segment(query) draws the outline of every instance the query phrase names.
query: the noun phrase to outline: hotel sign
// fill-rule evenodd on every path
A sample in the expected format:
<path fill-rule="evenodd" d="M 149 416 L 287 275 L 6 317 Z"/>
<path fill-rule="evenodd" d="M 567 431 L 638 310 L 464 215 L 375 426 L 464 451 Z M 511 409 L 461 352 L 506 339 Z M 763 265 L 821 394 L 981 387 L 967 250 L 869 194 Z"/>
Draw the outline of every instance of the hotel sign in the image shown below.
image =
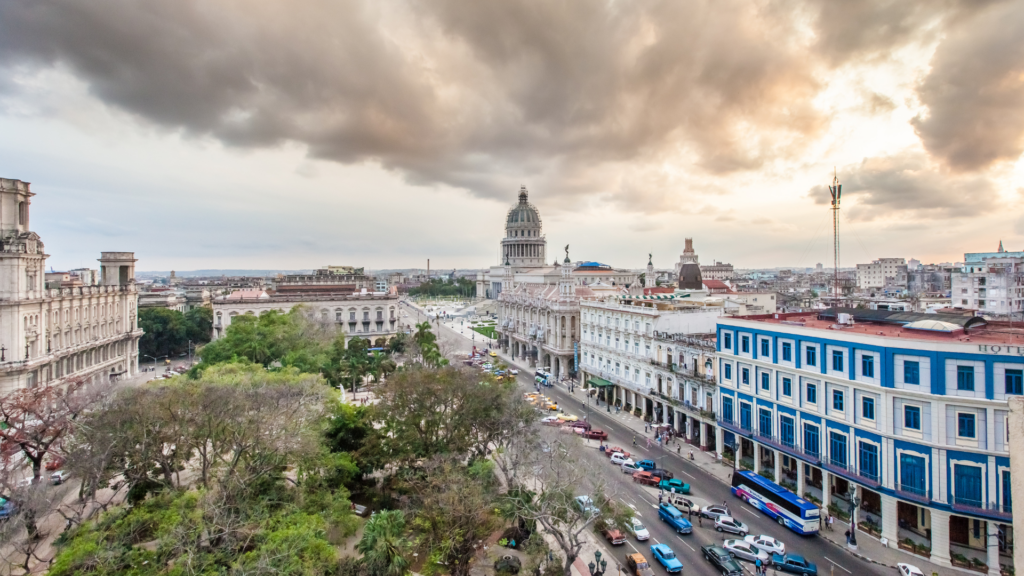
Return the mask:
<path fill-rule="evenodd" d="M 1017 355 L 1024 356 L 1024 346 L 996 345 L 979 345 L 979 352 L 990 354 L 998 354 Z"/>

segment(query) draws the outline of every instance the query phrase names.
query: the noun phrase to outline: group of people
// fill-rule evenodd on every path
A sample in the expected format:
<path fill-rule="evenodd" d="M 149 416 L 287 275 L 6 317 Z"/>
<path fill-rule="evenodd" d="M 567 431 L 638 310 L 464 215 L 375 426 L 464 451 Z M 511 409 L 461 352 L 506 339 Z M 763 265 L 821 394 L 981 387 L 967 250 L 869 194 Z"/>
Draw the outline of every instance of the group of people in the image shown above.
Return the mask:
<path fill-rule="evenodd" d="M 768 561 L 762 561 L 759 557 L 755 562 L 755 576 L 767 576 L 768 572 Z"/>

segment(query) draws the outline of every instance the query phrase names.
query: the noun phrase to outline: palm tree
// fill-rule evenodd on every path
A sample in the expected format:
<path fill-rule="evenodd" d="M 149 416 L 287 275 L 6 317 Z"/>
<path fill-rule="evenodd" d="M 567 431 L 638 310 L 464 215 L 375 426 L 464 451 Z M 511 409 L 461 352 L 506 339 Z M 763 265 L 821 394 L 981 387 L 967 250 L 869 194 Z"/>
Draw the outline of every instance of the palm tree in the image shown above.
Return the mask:
<path fill-rule="evenodd" d="M 363 554 L 363 559 L 371 575 L 376 576 L 404 576 L 408 571 L 410 563 L 406 556 L 410 546 L 404 536 L 405 528 L 405 519 L 401 510 L 386 510 L 376 514 L 367 521 L 362 538 L 357 545 L 357 550 Z"/>

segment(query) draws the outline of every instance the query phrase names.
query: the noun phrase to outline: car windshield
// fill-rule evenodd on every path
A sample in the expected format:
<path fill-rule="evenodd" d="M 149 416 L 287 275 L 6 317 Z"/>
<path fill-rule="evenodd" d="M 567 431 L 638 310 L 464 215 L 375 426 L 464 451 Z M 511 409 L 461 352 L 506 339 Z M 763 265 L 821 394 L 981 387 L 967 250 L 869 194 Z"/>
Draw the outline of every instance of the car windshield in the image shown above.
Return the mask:
<path fill-rule="evenodd" d="M 646 562 L 638 562 L 637 565 L 638 569 L 645 569 L 649 567 L 648 563 Z"/>
<path fill-rule="evenodd" d="M 645 530 L 645 527 L 639 522 L 634 521 L 634 529 L 638 531 Z"/>
<path fill-rule="evenodd" d="M 674 559 L 675 555 L 673 551 L 669 550 L 667 551 L 663 551 L 662 554 L 663 558 L 668 559 Z"/>

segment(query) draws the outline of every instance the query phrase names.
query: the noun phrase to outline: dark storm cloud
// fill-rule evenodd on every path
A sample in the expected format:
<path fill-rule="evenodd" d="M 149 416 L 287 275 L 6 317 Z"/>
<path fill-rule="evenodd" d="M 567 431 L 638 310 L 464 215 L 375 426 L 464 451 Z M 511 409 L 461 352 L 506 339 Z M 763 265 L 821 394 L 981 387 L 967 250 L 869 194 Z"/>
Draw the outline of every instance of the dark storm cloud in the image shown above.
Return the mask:
<path fill-rule="evenodd" d="M 854 200 L 856 204 L 849 209 L 851 216 L 857 220 L 897 219 L 913 217 L 938 219 L 971 217 L 990 212 L 995 208 L 998 195 L 994 185 L 988 178 L 978 175 L 952 174 L 928 159 L 925 154 L 917 152 L 906 152 L 896 155 L 864 159 L 860 164 L 842 167 L 838 170 L 839 178 L 843 185 L 842 200 Z M 825 187 L 814 187 L 808 193 L 817 204 L 828 204 L 831 196 Z"/>
<path fill-rule="evenodd" d="M 927 116 L 913 120 L 916 130 L 927 150 L 955 170 L 980 170 L 1000 160 L 1016 160 L 1024 150 L 1024 3 L 1018 0 L 993 6 L 953 26 L 947 37 L 939 46 L 933 58 L 931 71 L 918 88 L 919 98 L 928 108 Z"/>
<path fill-rule="evenodd" d="M 629 162 L 657 164 L 673 153 L 695 158 L 699 171 L 715 175 L 758 169 L 771 161 L 796 157 L 829 123 L 812 104 L 823 88 L 821 70 L 855 58 L 871 57 L 919 38 L 921 27 L 954 12 L 954 4 L 905 1 L 813 4 L 735 0 L 680 2 L 595 2 L 591 0 L 439 1 L 302 0 L 284 3 L 265 0 L 7 0 L 0 4 L 0 74 L 56 68 L 69 71 L 103 102 L 164 127 L 242 147 L 265 147 L 293 141 L 307 146 L 311 156 L 344 163 L 379 162 L 417 184 L 450 184 L 483 196 L 506 196 L 525 178 L 543 179 L 553 195 L 575 196 L 613 188 L 595 182 L 595 167 Z M 945 116 L 942 106 L 934 106 L 929 123 Z M 803 31 L 808 20 L 816 26 L 813 39 Z M 9 82 L 0 91 L 18 89 Z"/>

